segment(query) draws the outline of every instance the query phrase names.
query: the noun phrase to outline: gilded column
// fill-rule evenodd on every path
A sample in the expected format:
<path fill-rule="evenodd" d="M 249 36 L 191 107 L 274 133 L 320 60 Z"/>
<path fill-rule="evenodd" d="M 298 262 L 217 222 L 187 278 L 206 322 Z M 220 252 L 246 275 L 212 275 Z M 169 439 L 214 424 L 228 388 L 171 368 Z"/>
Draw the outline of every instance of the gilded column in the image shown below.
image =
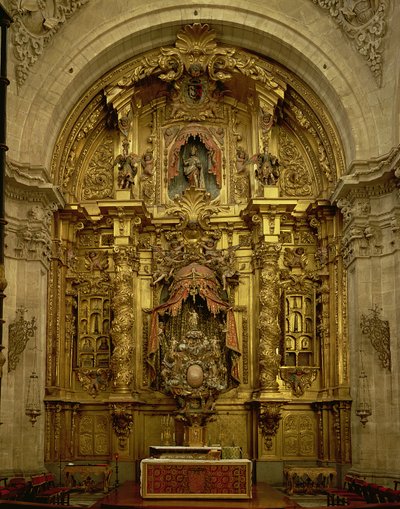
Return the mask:
<path fill-rule="evenodd" d="M 281 248 L 281 244 L 271 243 L 267 243 L 263 241 L 258 246 L 255 251 L 256 264 L 260 271 L 259 288 L 259 317 L 258 321 L 259 339 L 259 386 L 260 392 L 279 392 L 278 378 L 281 357 L 279 353 L 280 327 L 279 321 L 280 305 L 279 280 L 279 270 L 278 261 Z"/>
<path fill-rule="evenodd" d="M 133 282 L 134 274 L 133 270 L 135 259 L 133 247 L 114 247 L 114 253 L 115 273 L 112 305 L 114 316 L 111 333 L 114 349 L 111 359 L 111 367 L 113 375 L 114 392 L 122 394 L 127 394 L 131 392 L 134 377 L 133 368 L 133 364 L 134 342 L 133 338 L 134 316 Z"/>

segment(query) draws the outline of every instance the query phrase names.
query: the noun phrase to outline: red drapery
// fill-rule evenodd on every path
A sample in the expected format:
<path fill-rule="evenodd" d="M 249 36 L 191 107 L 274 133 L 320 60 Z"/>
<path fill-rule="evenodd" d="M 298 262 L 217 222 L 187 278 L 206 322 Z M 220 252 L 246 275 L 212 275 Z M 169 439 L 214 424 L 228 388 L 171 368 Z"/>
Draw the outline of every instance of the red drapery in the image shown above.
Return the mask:
<path fill-rule="evenodd" d="M 228 349 L 235 353 L 231 369 L 231 377 L 239 383 L 239 377 L 237 359 L 240 354 L 235 320 L 233 311 L 230 304 L 220 299 L 218 295 L 218 290 L 219 284 L 213 271 L 207 267 L 196 263 L 192 263 L 177 272 L 171 290 L 171 294 L 168 301 L 154 308 L 152 312 L 150 335 L 148 347 L 148 361 L 152 369 L 152 376 L 155 377 L 154 357 L 159 347 L 158 333 L 159 329 L 159 316 L 163 315 L 167 312 L 172 316 L 177 316 L 187 298 L 192 295 L 198 295 L 206 301 L 208 309 L 214 316 L 221 312 L 226 313 L 226 335 L 225 344 Z"/>

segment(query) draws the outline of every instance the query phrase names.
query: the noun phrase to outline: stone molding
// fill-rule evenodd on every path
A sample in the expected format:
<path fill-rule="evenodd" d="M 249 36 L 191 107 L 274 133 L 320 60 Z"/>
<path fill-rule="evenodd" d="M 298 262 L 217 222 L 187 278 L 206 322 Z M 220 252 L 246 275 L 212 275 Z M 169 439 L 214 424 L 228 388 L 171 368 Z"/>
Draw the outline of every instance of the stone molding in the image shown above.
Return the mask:
<path fill-rule="evenodd" d="M 369 161 L 357 161 L 350 166 L 351 172 L 341 178 L 332 199 L 343 214 L 344 230 L 342 241 L 342 251 L 345 265 L 349 266 L 355 258 L 364 257 L 379 256 L 392 252 L 400 247 L 400 209 L 398 203 L 400 192 L 400 144 L 382 157 L 370 159 Z"/>
<path fill-rule="evenodd" d="M 23 259 L 29 261 L 41 261 L 47 269 L 51 258 L 51 238 L 50 231 L 54 212 L 64 206 L 64 200 L 59 190 L 49 182 L 46 170 L 38 167 L 32 168 L 25 165 L 18 165 L 9 161 L 6 168 L 5 189 L 5 194 L 8 204 L 6 218 L 7 222 L 6 229 L 7 240 L 5 255 L 15 259 Z"/>

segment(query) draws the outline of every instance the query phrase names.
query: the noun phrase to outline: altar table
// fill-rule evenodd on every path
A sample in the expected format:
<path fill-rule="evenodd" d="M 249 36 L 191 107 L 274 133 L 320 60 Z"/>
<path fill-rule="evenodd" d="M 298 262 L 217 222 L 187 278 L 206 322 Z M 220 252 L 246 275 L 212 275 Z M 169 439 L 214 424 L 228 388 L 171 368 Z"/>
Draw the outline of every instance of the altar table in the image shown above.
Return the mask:
<path fill-rule="evenodd" d="M 236 499 L 249 499 L 252 495 L 252 464 L 250 460 L 199 460 L 159 459 L 149 458 L 141 461 L 141 497 L 146 498 L 190 498 L 195 499 L 200 498 L 225 499 L 229 498 Z"/>
<path fill-rule="evenodd" d="M 288 466 L 284 468 L 283 474 L 286 480 L 286 491 L 289 496 L 296 492 L 299 493 L 307 493 L 314 494 L 326 488 L 331 487 L 337 473 L 335 468 L 327 467 Z"/>
<path fill-rule="evenodd" d="M 94 483 L 92 476 L 100 476 L 101 478 L 104 493 L 109 492 L 109 482 L 112 472 L 112 470 L 110 466 L 106 464 L 88 464 L 84 465 L 66 465 L 63 470 L 65 478 L 65 485 L 71 487 L 75 486 L 78 481 L 74 477 L 78 475 L 81 479 L 81 486 L 87 491 L 89 492 Z"/>

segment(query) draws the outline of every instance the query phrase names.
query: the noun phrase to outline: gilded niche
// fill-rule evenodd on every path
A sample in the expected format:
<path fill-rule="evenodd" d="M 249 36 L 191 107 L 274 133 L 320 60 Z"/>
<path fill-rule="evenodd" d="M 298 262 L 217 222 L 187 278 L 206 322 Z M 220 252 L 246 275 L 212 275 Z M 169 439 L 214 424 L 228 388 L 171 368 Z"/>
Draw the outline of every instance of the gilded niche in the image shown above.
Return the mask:
<path fill-rule="evenodd" d="M 203 426 L 214 413 L 214 404 L 220 394 L 238 386 L 239 382 L 238 362 L 240 354 L 239 344 L 234 313 L 228 297 L 229 288 L 237 284 L 237 274 L 235 264 L 235 248 L 217 249 L 217 237 L 203 229 L 207 206 L 204 192 L 188 190 L 188 194 L 196 194 L 199 200 L 197 220 L 188 221 L 188 216 L 182 218 L 180 231 L 170 232 L 165 236 L 168 240 L 166 248 L 154 247 L 156 269 L 153 274 L 153 285 L 160 285 L 161 303 L 152 309 L 147 356 L 150 369 L 150 387 L 175 397 L 178 405 L 177 415 L 188 425 L 197 424 Z M 195 202 L 184 194 L 183 199 Z M 180 212 L 185 216 L 183 207 Z"/>

